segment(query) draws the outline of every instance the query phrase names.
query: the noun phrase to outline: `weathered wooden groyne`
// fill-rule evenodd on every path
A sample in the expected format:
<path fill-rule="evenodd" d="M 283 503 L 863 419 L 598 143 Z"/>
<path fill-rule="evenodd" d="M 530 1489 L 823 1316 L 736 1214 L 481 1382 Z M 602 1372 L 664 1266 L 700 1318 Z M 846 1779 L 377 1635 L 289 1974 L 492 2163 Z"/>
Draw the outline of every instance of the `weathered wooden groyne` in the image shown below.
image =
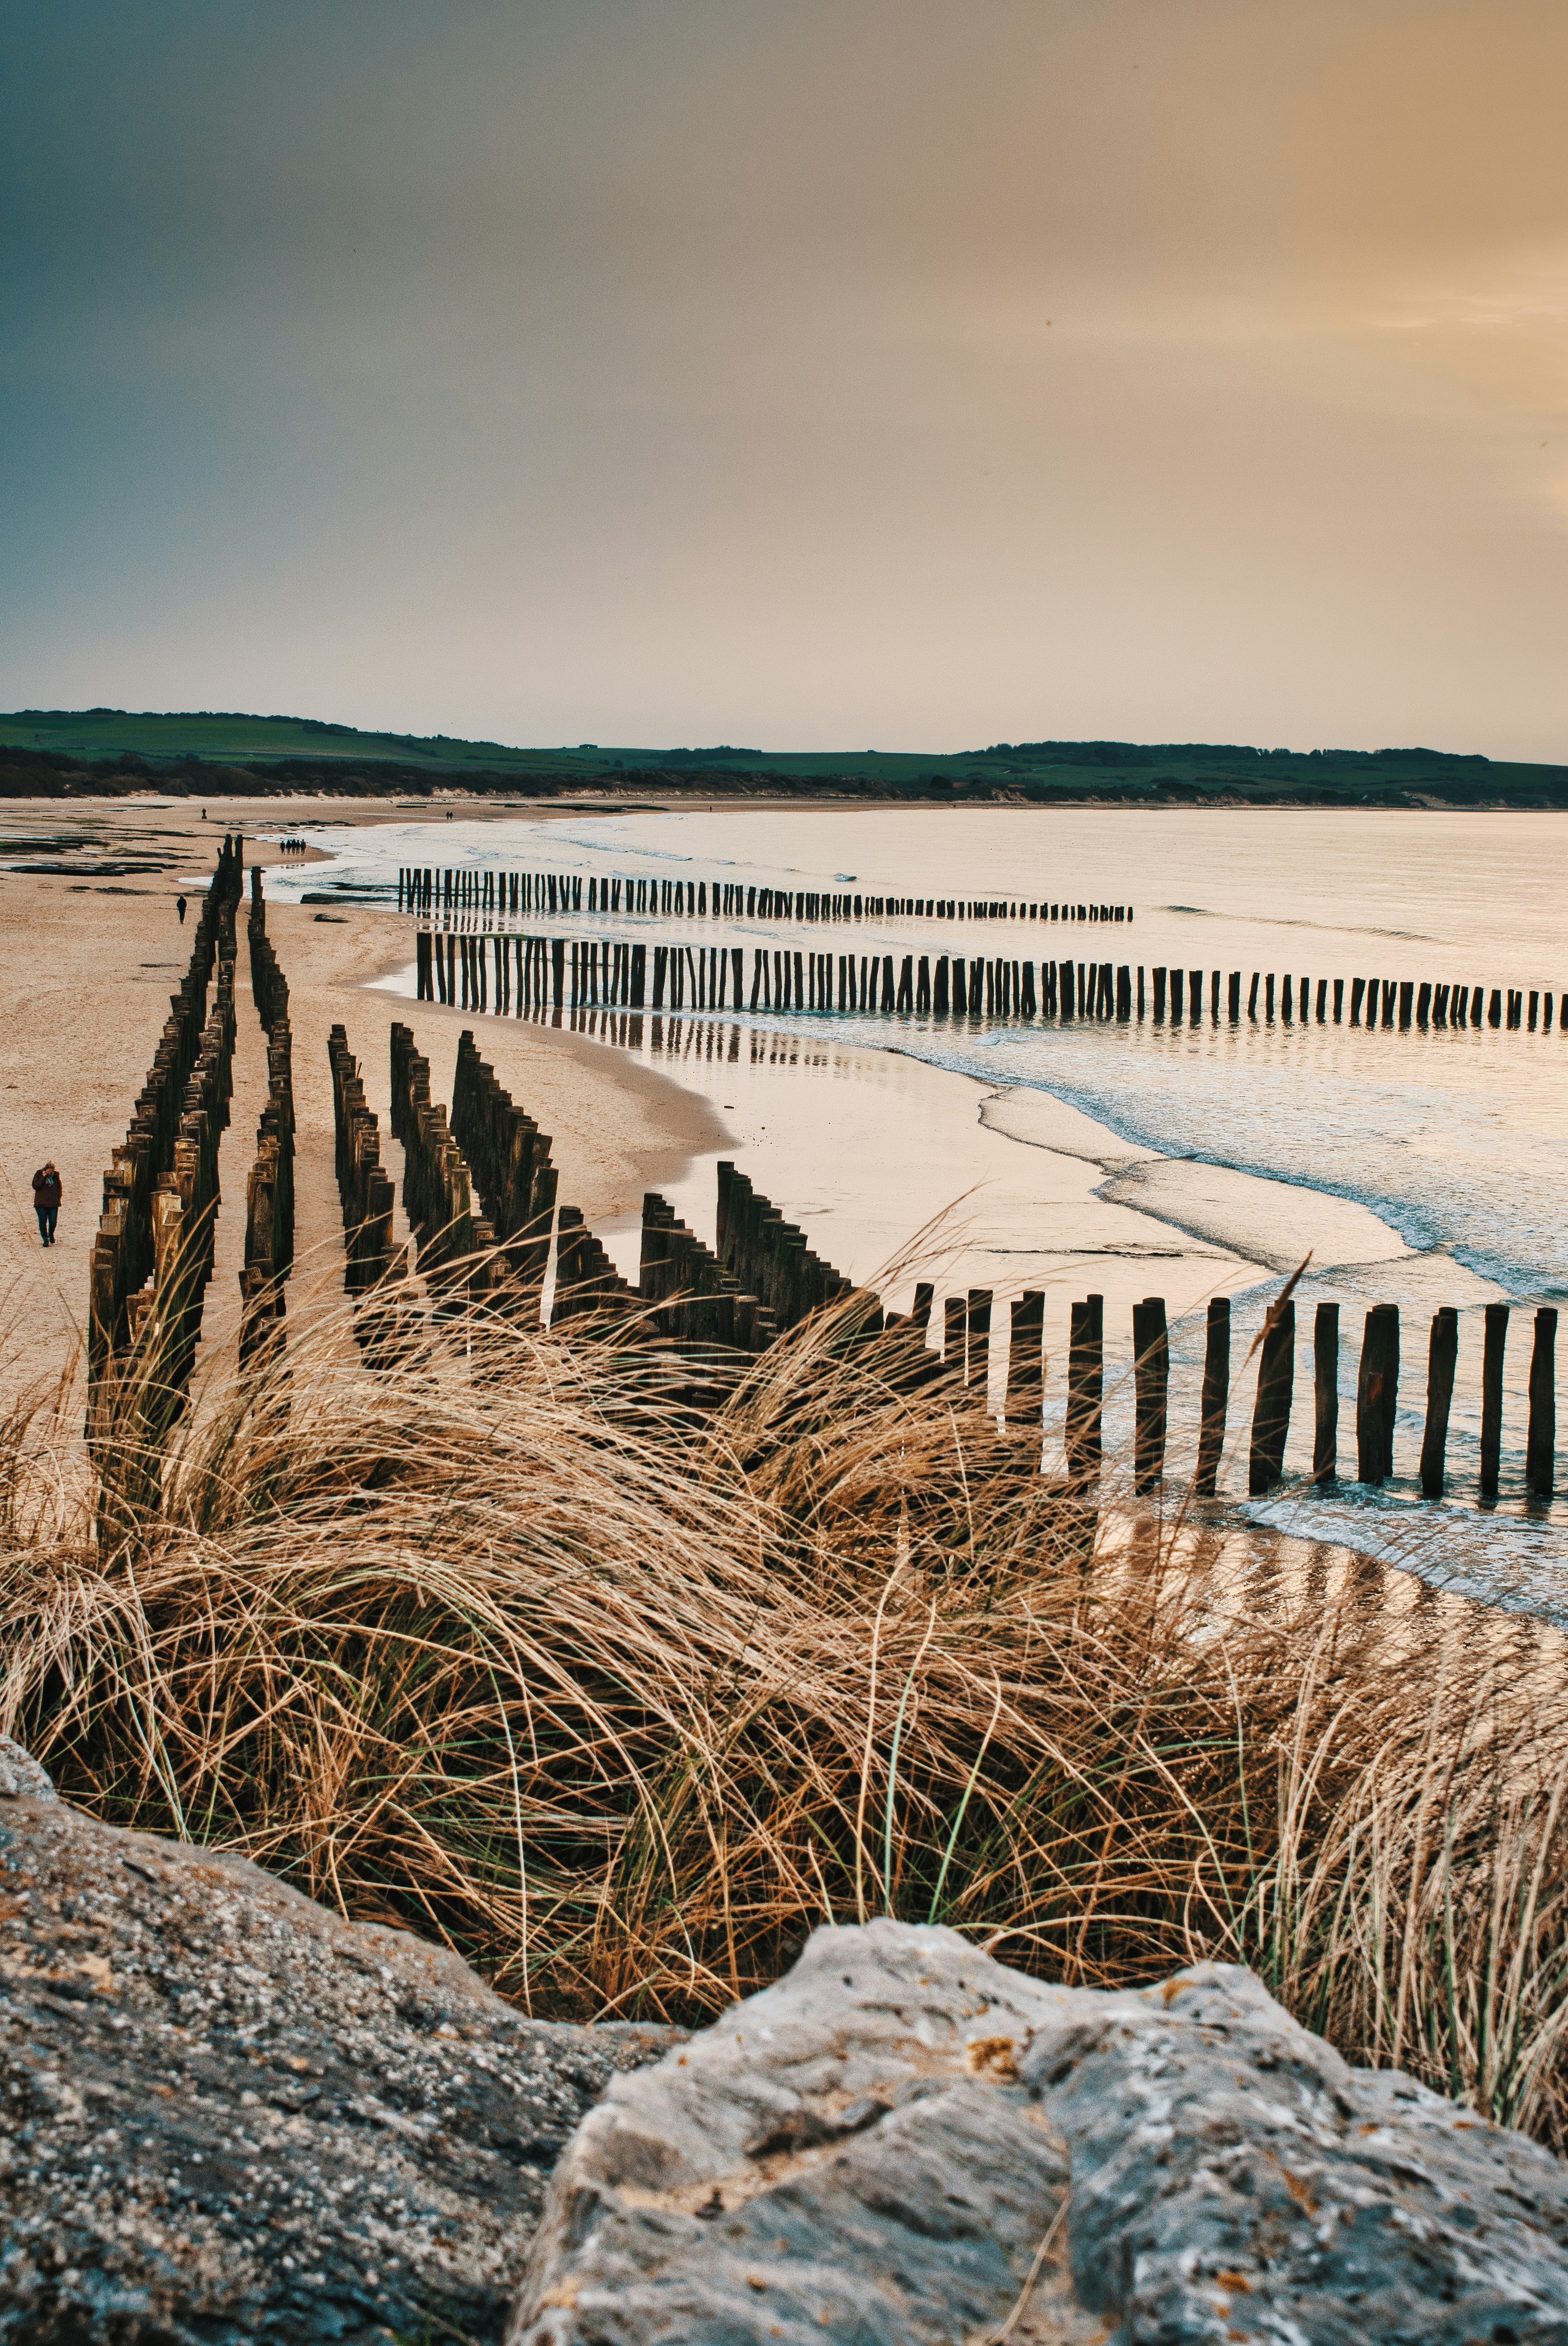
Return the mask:
<path fill-rule="evenodd" d="M 218 1198 L 218 1150 L 230 1097 L 234 1017 L 235 911 L 241 889 L 241 842 L 225 838 L 199 914 L 189 963 L 123 1143 L 113 1149 L 89 1269 L 87 1433 L 100 1462 L 156 1440 L 159 1426 L 179 1408 L 199 1332 L 202 1300 L 212 1261 L 212 1222 Z M 126 1423 L 127 1392 L 134 1382 L 132 1425 Z M 214 998 L 209 1011 L 207 992 L 216 971 Z"/>
<path fill-rule="evenodd" d="M 441 923 L 474 915 L 503 917 L 568 913 L 834 923 L 907 917 L 962 921 L 1012 920 L 1122 923 L 1133 920 L 1132 905 L 1074 900 L 1025 900 L 1013 897 L 955 898 L 858 891 L 810 891 L 791 886 L 674 879 L 468 868 L 399 867 L 398 908 Z"/>
<path fill-rule="evenodd" d="M 473 1010 L 503 1012 L 601 1006 L 676 1011 L 718 1010 L 1028 1022 L 1145 1024 L 1174 1033 L 1202 1026 L 1339 1025 L 1387 1031 L 1552 1030 L 1562 999 L 1555 991 L 1371 978 L 1333 979 L 1253 972 L 1244 997 L 1242 973 L 992 955 L 877 954 L 504 933 L 464 934 L 455 932 L 416 937 L 416 996 Z"/>
<path fill-rule="evenodd" d="M 752 1354 L 822 1305 L 850 1296 L 852 1284 L 810 1250 L 806 1237 L 728 1163 L 720 1168 L 718 1250 L 709 1250 L 656 1191 L 645 1195 L 636 1285 L 623 1279 L 576 1208 L 556 1203 L 558 1178 L 547 1137 L 501 1086 L 467 1031 L 459 1039 L 451 1121 L 431 1096 L 429 1063 L 413 1048 L 411 1030 L 394 1024 L 392 1033 L 393 1128 L 405 1152 L 405 1206 L 422 1234 L 421 1266 L 466 1276 L 469 1297 L 524 1323 L 539 1324 L 549 1286 L 551 1325 L 592 1321 L 602 1329 L 636 1328 L 638 1341 Z M 344 1145 L 356 1106 L 346 1040 L 334 1029 L 334 1086 L 345 1104 L 340 1118 L 340 1147 Z M 882 1326 L 881 1308 L 871 1297 L 863 1318 L 868 1330 Z M 483 1220 L 471 1212 L 476 1188 L 486 1210 Z M 555 1277 L 548 1279 L 554 1240 Z"/>
<path fill-rule="evenodd" d="M 718 1164 L 715 1246 L 708 1250 L 657 1192 L 645 1197 L 636 1284 L 625 1280 L 575 1208 L 562 1206 L 556 1222 L 552 1325 L 592 1322 L 600 1331 L 738 1356 L 759 1352 L 815 1312 L 850 1301 L 855 1289 L 730 1161 Z M 910 1315 L 885 1314 L 876 1294 L 865 1291 L 856 1333 L 870 1336 L 902 1327 L 913 1347 L 900 1376 L 945 1376 L 972 1410 L 985 1411 L 999 1382 L 1004 1424 L 1021 1436 L 1040 1432 L 1058 1404 L 1069 1484 L 1086 1490 L 1103 1477 L 1106 1352 L 1104 1299 L 1095 1293 L 1073 1302 L 1059 1384 L 1044 1351 L 1045 1291 L 1035 1288 L 1008 1299 L 1006 1327 L 996 1322 L 993 1291 L 979 1287 L 944 1299 L 938 1313 L 932 1286 L 921 1285 Z M 472 1150 L 487 1164 L 485 1196 L 497 1226 L 530 1232 L 527 1276 L 511 1282 L 536 1321 L 543 1295 L 554 1184 L 545 1198 L 536 1185 L 536 1129 L 500 1088 L 467 1032 L 460 1038 L 453 1114 Z M 1283 1483 L 1297 1377 L 1297 1312 L 1293 1280 L 1270 1307 L 1243 1369 L 1257 1358 L 1256 1382 L 1242 1454 L 1249 1495 L 1266 1495 Z M 1165 1299 L 1151 1295 L 1132 1308 L 1130 1362 L 1134 1423 L 1131 1475 L 1135 1493 L 1156 1495 L 1166 1479 L 1172 1341 Z M 1394 1477 L 1400 1319 L 1397 1306 L 1375 1305 L 1367 1313 L 1356 1383 L 1356 1482 L 1375 1486 Z M 1219 1297 L 1207 1305 L 1196 1455 L 1185 1470 L 1198 1498 L 1214 1498 L 1233 1404 L 1230 1301 Z M 1458 1347 L 1458 1313 L 1444 1308 L 1432 1318 L 1419 1474 L 1423 1493 L 1436 1498 L 1448 1489 L 1446 1446 Z M 1544 1500 L 1554 1487 L 1556 1310 L 1535 1311 L 1526 1449 L 1526 1494 Z M 1310 1479 L 1326 1485 L 1339 1481 L 1339 1305 L 1318 1304 L 1313 1331 L 1314 1425 Z M 1508 1305 L 1486 1307 L 1480 1498 L 1497 1497 Z M 443 1208 L 463 1191 L 453 1171 L 444 1117 L 433 1111 L 423 1127 Z M 428 1067 L 420 1060 L 410 1088 L 428 1107 Z M 1003 1348 L 1000 1380 L 993 1375 L 993 1347 Z"/>
<path fill-rule="evenodd" d="M 404 1153 L 403 1206 L 418 1246 L 418 1269 L 441 1307 L 454 1311 L 484 1296 L 499 1274 L 491 1260 L 496 1233 L 486 1217 L 474 1209 L 471 1171 L 449 1127 L 445 1107 L 433 1098 L 428 1061 L 416 1050 L 411 1030 L 394 1022 L 391 1027 L 392 1128 Z"/>
<path fill-rule="evenodd" d="M 558 1175 L 551 1157 L 551 1139 L 524 1111 L 517 1107 L 478 1053 L 471 1031 L 460 1035 L 453 1088 L 452 1131 L 475 1178 L 486 1219 L 505 1256 L 504 1282 L 517 1310 L 536 1315 L 547 1274 L 552 1217 L 556 1202 Z"/>
<path fill-rule="evenodd" d="M 395 1185 L 381 1162 L 379 1121 L 367 1101 L 361 1068 L 349 1047 L 345 1027 L 340 1022 L 330 1030 L 329 1051 L 334 1101 L 335 1167 L 344 1231 L 345 1288 L 356 1300 L 385 1282 L 399 1282 L 408 1274 L 407 1250 L 394 1237 Z"/>
<path fill-rule="evenodd" d="M 268 1092 L 258 1129 L 255 1157 L 248 1178 L 244 1266 L 240 1272 L 241 1311 L 239 1350 L 242 1363 L 265 1341 L 279 1342 L 283 1331 L 285 1284 L 294 1256 L 294 1108 L 288 987 L 267 931 L 260 869 L 253 866 L 248 934 L 252 999 L 267 1038 Z"/>
<path fill-rule="evenodd" d="M 1400 1332 L 1399 1307 L 1378 1303 L 1366 1313 L 1356 1381 L 1354 1473 L 1341 1475 L 1339 1457 L 1339 1305 L 1327 1300 L 1317 1305 L 1313 1332 L 1314 1425 L 1310 1482 L 1327 1486 L 1347 1479 L 1375 1488 L 1395 1479 Z M 1258 1359 L 1247 1456 L 1247 1494 L 1264 1496 L 1282 1483 L 1297 1372 L 1296 1304 L 1289 1289 L 1266 1311 L 1264 1324 L 1247 1359 Z M 1105 1364 L 1103 1297 L 1095 1294 L 1072 1304 L 1065 1379 L 1064 1444 L 1070 1477 L 1086 1484 L 1101 1474 Z M 1134 1487 L 1145 1494 L 1158 1489 L 1166 1473 L 1170 1360 L 1166 1303 L 1154 1296 L 1133 1307 L 1131 1370 L 1135 1415 Z M 1458 1352 L 1458 1311 L 1443 1306 L 1431 1317 L 1428 1345 L 1424 1419 L 1418 1462 L 1406 1462 L 1428 1499 L 1448 1491 L 1447 1443 Z M 1231 1311 L 1227 1298 L 1208 1303 L 1194 1488 L 1199 1498 L 1214 1497 L 1231 1402 Z M 1534 1311 L 1525 1448 L 1525 1493 L 1531 1500 L 1549 1500 L 1554 1489 L 1556 1308 L 1543 1305 Z M 1028 1291 L 1013 1303 L 1004 1415 L 1013 1426 L 1039 1424 L 1048 1384 L 1041 1339 L 1043 1296 Z M 1485 1306 L 1478 1498 L 1485 1505 L 1498 1497 L 1502 1425 L 1504 1355 L 1512 1306 L 1501 1302 Z M 983 1396 L 989 1378 L 990 1291 L 974 1290 L 945 1301 L 943 1361 L 954 1381 Z"/>

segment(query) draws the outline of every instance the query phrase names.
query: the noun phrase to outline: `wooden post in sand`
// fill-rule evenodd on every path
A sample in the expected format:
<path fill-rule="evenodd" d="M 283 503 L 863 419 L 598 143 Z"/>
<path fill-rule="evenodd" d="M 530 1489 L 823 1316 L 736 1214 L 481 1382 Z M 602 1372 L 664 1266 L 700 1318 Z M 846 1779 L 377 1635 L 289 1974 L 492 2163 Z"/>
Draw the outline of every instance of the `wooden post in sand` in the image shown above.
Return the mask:
<path fill-rule="evenodd" d="M 1457 1309 L 1444 1306 L 1434 1314 L 1431 1331 L 1426 1417 L 1420 1459 L 1420 1479 L 1423 1496 L 1436 1499 L 1443 1495 L 1446 1468 L 1446 1443 L 1457 1360 L 1458 1339 Z"/>
<path fill-rule="evenodd" d="M 1314 1333 L 1315 1424 L 1313 1479 L 1319 1485 L 1337 1480 L 1337 1450 L 1339 1402 L 1339 1305 L 1324 1301 L 1316 1308 Z"/>
<path fill-rule="evenodd" d="M 1529 1413 L 1526 1460 L 1526 1490 L 1532 1498 L 1550 1498 L 1554 1484 L 1554 1436 L 1555 1433 L 1554 1355 L 1558 1314 L 1554 1308 L 1542 1307 L 1535 1313 L 1533 1346 L 1529 1382 Z"/>
<path fill-rule="evenodd" d="M 1168 1332 L 1165 1300 L 1147 1297 L 1133 1308 L 1135 1411 L 1135 1491 L 1143 1495 L 1157 1490 L 1163 1474 L 1166 1439 L 1169 1361 Z"/>
<path fill-rule="evenodd" d="M 1214 1497 L 1225 1436 L 1228 1397 L 1230 1338 L 1230 1299 L 1222 1297 L 1210 1300 L 1207 1308 L 1206 1351 L 1202 1389 L 1197 1460 L 1195 1490 L 1198 1497 Z"/>
<path fill-rule="evenodd" d="M 947 1297 L 944 1300 L 943 1346 L 943 1364 L 951 1381 L 962 1384 L 966 1375 L 967 1303 L 962 1295 Z"/>
<path fill-rule="evenodd" d="M 1485 1306 L 1484 1323 L 1480 1477 L 1480 1495 L 1484 1499 L 1496 1499 L 1499 1486 L 1503 1372 L 1510 1311 L 1508 1303 L 1495 1302 Z"/>
<path fill-rule="evenodd" d="M 1098 1475 L 1102 1455 L 1102 1418 L 1104 1375 L 1104 1296 L 1094 1294 L 1071 1307 L 1065 1445 L 1069 1473 L 1074 1483 L 1084 1484 Z"/>
<path fill-rule="evenodd" d="M 983 1411 L 986 1408 L 989 1382 L 990 1333 L 993 1290 L 972 1287 L 968 1292 L 967 1311 L 967 1382 L 976 1406 Z"/>
<path fill-rule="evenodd" d="M 1044 1291 L 1026 1290 L 1011 1304 L 1005 1416 L 1008 1424 L 1024 1428 L 1038 1427 L 1042 1420 L 1044 1382 Z"/>

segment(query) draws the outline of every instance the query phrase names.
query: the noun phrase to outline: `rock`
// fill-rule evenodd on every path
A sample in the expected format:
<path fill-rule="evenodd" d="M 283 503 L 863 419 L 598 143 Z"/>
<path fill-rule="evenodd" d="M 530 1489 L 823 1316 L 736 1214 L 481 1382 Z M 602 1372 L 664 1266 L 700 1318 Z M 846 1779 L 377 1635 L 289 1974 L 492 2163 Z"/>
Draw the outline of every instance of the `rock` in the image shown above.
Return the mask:
<path fill-rule="evenodd" d="M 56 1798 L 52 1781 L 45 1770 L 18 1743 L 0 1735 L 0 1799 L 8 1800 L 27 1797 L 36 1800 L 52 1800 Z"/>
<path fill-rule="evenodd" d="M 0 2132 L 0 2341 L 43 2346 L 232 2346 L 249 2341 L 498 2340 L 558 2150 L 615 2073 L 657 2056 L 678 2031 L 532 2024 L 504 2004 L 452 1954 L 399 1931 L 347 1923 L 239 1858 L 103 1825 L 57 1799 L 44 1770 L 15 1745 L 0 1741 L 0 2071 L 6 2100 Z"/>
<path fill-rule="evenodd" d="M 1090 2340 L 1127 2346 L 1257 2339 L 1295 2346 L 1461 2346 L 1461 2341 L 1568 2341 L 1568 2169 L 1525 2137 L 1499 2129 L 1397 2073 L 1355 2069 L 1285 2013 L 1246 1969 L 1204 1964 L 1144 1992 L 1072 1991 L 1027 1979 L 979 1954 L 954 1933 L 879 1921 L 862 1929 L 820 1929 L 788 1978 L 640 2074 L 616 2078 L 559 2161 L 508 2336 L 509 2346 L 975 2346 L 1004 2332 L 1013 2346 Z"/>

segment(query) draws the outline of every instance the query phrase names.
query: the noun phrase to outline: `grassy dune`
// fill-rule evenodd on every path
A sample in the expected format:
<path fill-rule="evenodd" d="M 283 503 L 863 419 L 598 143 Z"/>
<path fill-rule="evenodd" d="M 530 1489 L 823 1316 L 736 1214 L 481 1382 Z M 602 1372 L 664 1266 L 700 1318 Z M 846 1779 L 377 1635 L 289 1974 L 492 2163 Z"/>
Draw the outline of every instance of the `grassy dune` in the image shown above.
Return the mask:
<path fill-rule="evenodd" d="M 158 1496 L 96 1543 L 77 1471 L 79 1415 L 45 1401 L 0 1429 L 5 1670 L 0 1723 L 47 1762 L 66 1795 L 108 1818 L 238 1848 L 343 1911 L 444 1938 L 536 2014 L 703 2017 L 778 1974 L 814 1923 L 883 1913 L 947 1923 L 1023 1966 L 1090 1984 L 1146 1980 L 1199 1955 L 1243 1961 L 1353 2060 L 1401 2066 L 1561 2147 L 1568 2131 L 1564 1948 L 1568 1702 L 1559 1640 L 1368 1568 L 1294 1580 L 1172 1519 L 1137 1522 L 1109 1474 L 1095 1514 L 1031 1471 L 1037 1461 L 938 1382 L 911 1388 L 897 1338 L 854 1346 L 832 1316 L 808 1324 L 754 1364 L 715 1416 L 687 1415 L 647 1353 L 450 1322 L 438 1349 L 392 1372 L 369 1374 L 345 1337 L 323 1328 L 246 1388 L 208 1390 L 173 1443 Z"/>

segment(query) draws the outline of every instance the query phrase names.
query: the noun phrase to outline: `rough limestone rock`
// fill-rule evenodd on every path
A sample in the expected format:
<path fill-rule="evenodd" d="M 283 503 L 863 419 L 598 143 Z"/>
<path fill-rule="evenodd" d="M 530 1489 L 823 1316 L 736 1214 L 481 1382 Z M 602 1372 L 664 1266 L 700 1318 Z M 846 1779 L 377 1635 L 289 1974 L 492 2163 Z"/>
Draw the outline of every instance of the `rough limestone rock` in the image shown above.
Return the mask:
<path fill-rule="evenodd" d="M 497 2341 L 559 2148 L 615 2073 L 657 2056 L 677 2031 L 532 2025 L 494 1996 L 459 1960 L 403 1933 L 346 1923 L 239 1859 L 100 1824 L 60 1801 L 36 1762 L 0 1738 L 0 2341 L 54 2346 L 249 2346 L 254 2341 Z"/>
<path fill-rule="evenodd" d="M 1568 2170 L 1524 2137 L 1500 2130 L 1398 2074 L 1351 2069 L 1323 2042 L 1292 2022 L 1247 1970 L 1206 1964 L 1142 1993 L 1070 1991 L 1028 1980 L 978 1954 L 954 1933 L 881 1923 L 817 1932 L 794 1973 L 651 2067 L 616 2080 L 558 2163 L 512 2327 L 509 2346 L 974 2346 L 994 2338 L 1145 2346 L 1262 2339 L 1282 2346 L 1482 2346 L 1568 2341 Z"/>

